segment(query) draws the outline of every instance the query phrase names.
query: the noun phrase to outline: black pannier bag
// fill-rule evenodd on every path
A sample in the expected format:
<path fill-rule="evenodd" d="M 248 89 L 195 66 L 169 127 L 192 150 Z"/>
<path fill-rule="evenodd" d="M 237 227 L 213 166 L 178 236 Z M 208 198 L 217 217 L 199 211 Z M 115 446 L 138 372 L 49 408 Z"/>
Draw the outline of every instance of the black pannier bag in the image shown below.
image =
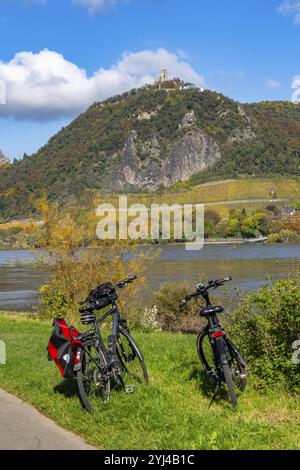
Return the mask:
<path fill-rule="evenodd" d="M 68 325 L 68 323 L 62 318 L 56 318 L 53 322 L 53 331 L 49 341 L 47 349 L 48 351 L 48 359 L 54 361 L 57 365 L 61 373 L 64 378 L 70 378 L 74 377 L 74 367 L 77 360 L 76 358 L 78 349 L 80 342 L 78 339 L 79 332 L 73 327 Z"/>
<path fill-rule="evenodd" d="M 114 287 L 110 282 L 99 285 L 96 289 L 95 289 L 90 292 L 89 297 L 89 298 L 93 299 L 96 303 L 96 309 L 99 310 L 104 308 L 110 305 L 116 300 L 117 300 L 118 296 Z"/>

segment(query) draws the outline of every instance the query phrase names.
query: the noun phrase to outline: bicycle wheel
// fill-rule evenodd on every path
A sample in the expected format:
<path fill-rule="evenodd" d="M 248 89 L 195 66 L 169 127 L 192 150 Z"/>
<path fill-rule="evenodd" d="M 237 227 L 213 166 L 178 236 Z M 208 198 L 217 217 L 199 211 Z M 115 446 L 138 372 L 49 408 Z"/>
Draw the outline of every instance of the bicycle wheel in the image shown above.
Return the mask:
<path fill-rule="evenodd" d="M 207 331 L 203 331 L 198 335 L 197 342 L 197 349 L 200 361 L 208 378 L 215 384 L 221 381 L 220 380 L 215 358 L 214 346 L 210 343 L 209 338 Z"/>
<path fill-rule="evenodd" d="M 133 378 L 136 382 L 140 383 L 148 383 L 149 379 L 147 370 L 142 353 L 128 331 L 122 328 L 120 328 L 117 338 L 117 352 L 120 365 L 124 373 L 128 374 L 129 377 Z"/>
<path fill-rule="evenodd" d="M 231 341 L 227 338 L 227 348 L 228 346 L 230 356 L 229 361 L 229 365 L 231 372 L 232 378 L 235 386 L 241 393 L 245 390 L 247 383 L 248 375 L 247 370 L 244 364 L 239 357 L 239 352 L 236 352 L 235 347 Z"/>
<path fill-rule="evenodd" d="M 223 374 L 224 376 L 224 380 L 227 386 L 230 398 L 231 401 L 235 409 L 237 406 L 238 402 L 233 381 L 232 374 L 229 364 L 223 364 L 222 367 Z"/>
<path fill-rule="evenodd" d="M 104 374 L 100 371 L 107 367 L 107 362 L 105 356 L 101 350 L 99 352 L 94 345 L 87 347 L 87 351 L 83 351 L 81 370 L 77 372 L 77 381 L 80 398 L 83 406 L 87 411 L 91 411 L 97 400 L 101 397 L 105 400 L 109 400 L 111 386 L 108 374 Z"/>

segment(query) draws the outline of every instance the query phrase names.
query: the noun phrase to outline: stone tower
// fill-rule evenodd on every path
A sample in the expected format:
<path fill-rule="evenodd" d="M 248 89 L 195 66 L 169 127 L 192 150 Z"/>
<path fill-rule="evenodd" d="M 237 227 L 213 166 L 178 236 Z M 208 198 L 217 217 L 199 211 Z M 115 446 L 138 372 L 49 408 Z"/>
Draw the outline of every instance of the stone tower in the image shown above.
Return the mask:
<path fill-rule="evenodd" d="M 160 72 L 159 82 L 160 81 L 162 83 L 168 80 L 168 73 L 167 69 L 162 69 Z"/>

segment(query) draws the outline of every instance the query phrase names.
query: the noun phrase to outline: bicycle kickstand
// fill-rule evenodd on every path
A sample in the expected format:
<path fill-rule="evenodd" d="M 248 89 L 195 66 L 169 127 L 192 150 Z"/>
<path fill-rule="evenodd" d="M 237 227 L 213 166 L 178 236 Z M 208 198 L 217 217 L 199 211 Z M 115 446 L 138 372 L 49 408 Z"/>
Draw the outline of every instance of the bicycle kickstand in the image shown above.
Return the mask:
<path fill-rule="evenodd" d="M 221 383 L 219 382 L 217 382 L 215 390 L 210 402 L 208 408 L 212 408 L 211 407 L 215 399 L 219 392 L 221 387 Z"/>

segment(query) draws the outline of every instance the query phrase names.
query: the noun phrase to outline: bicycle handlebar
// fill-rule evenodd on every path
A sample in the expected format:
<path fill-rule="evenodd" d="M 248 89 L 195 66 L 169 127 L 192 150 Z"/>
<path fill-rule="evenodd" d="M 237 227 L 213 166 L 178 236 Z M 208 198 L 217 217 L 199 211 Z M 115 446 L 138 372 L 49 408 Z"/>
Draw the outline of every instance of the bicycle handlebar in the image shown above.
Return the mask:
<path fill-rule="evenodd" d="M 181 307 L 185 306 L 186 304 L 194 298 L 199 296 L 203 296 L 211 289 L 215 289 L 223 285 L 227 282 L 228 282 L 232 281 L 232 277 L 228 277 L 223 279 L 213 281 L 213 280 L 209 281 L 207 286 L 203 285 L 205 284 L 200 284 L 196 285 L 196 292 L 193 293 L 188 295 L 183 299 L 182 300 L 180 304 Z"/>
<path fill-rule="evenodd" d="M 97 302 L 95 298 L 90 295 L 85 298 L 85 300 L 78 303 L 79 305 L 83 305 L 89 302 L 89 305 L 79 310 L 80 314 L 91 310 L 95 310 L 97 307 Z M 131 276 L 133 277 L 129 277 L 124 280 L 117 283 L 114 287 L 114 289 L 120 288 L 122 289 L 128 285 L 130 283 L 137 279 L 137 276 Z"/>
<path fill-rule="evenodd" d="M 114 286 L 116 290 L 116 288 L 121 288 L 121 289 L 125 287 L 130 283 L 131 283 L 137 279 L 137 276 L 133 276 L 131 277 L 130 277 L 122 281 L 121 281 Z"/>

